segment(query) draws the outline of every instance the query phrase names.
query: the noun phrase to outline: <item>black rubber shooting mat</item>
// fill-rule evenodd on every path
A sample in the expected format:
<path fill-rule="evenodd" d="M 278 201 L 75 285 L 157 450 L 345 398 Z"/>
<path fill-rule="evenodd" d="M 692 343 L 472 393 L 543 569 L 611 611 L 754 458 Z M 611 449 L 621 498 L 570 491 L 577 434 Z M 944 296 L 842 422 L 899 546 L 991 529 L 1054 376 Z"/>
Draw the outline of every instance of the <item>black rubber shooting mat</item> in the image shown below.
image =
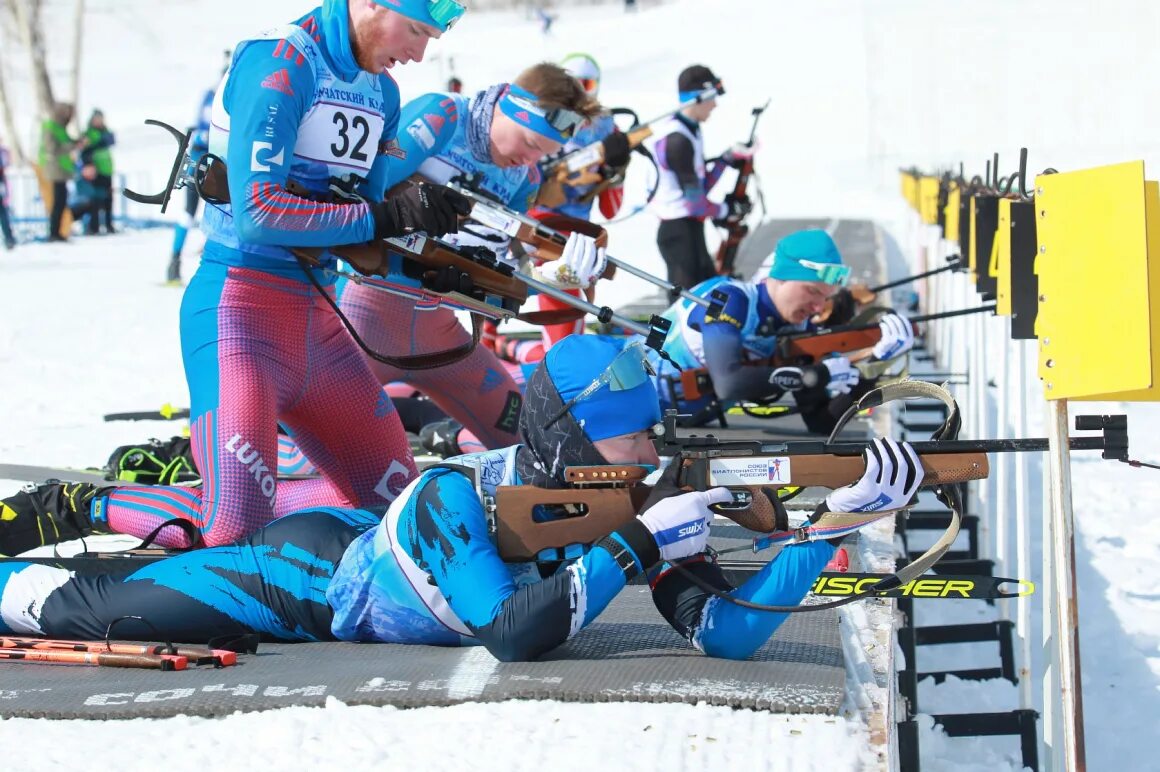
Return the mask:
<path fill-rule="evenodd" d="M 647 586 L 632 585 L 622 592 L 604 614 L 569 643 L 535 663 L 499 663 L 482 647 L 449 648 L 379 644 L 338 643 L 262 645 L 256 655 L 242 655 L 237 666 L 215 670 L 204 667 L 175 672 L 13 663 L 0 664 L 0 717 L 107 718 L 156 717 L 184 714 L 212 716 L 297 705 L 322 706 L 330 696 L 351 704 L 412 707 L 513 699 L 550 699 L 568 701 L 701 702 L 777 712 L 835 714 L 844 695 L 845 671 L 835 611 L 793 615 L 751 660 L 738 662 L 704 657 L 673 631 L 654 609 Z"/>

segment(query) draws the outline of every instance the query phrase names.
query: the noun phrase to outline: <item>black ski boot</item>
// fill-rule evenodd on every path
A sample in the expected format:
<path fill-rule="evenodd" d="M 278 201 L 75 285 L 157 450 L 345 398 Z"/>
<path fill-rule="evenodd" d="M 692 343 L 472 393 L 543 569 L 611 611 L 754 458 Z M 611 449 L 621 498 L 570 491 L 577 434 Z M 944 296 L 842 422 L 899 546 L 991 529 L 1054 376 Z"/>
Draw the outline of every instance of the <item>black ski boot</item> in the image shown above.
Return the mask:
<path fill-rule="evenodd" d="M 109 489 L 89 483 L 65 483 L 58 480 L 49 480 L 39 485 L 28 485 L 21 492 L 0 501 L 0 554 L 12 556 L 39 547 L 87 536 L 95 531 L 89 510 L 93 499 Z"/>
<path fill-rule="evenodd" d="M 458 443 L 458 435 L 463 426 L 453 419 L 448 419 L 428 424 L 422 427 L 419 433 L 421 447 L 431 453 L 446 458 L 457 456 L 463 453 Z"/>
<path fill-rule="evenodd" d="M 172 257 L 167 269 L 166 282 L 170 284 L 177 285 L 181 284 L 181 259 L 180 254 L 174 253 Z"/>
<path fill-rule="evenodd" d="M 190 441 L 187 437 L 175 436 L 166 441 L 152 439 L 146 444 L 120 446 L 112 453 L 105 466 L 106 478 L 142 485 L 173 485 L 196 481 L 201 478 L 193 463 Z"/>

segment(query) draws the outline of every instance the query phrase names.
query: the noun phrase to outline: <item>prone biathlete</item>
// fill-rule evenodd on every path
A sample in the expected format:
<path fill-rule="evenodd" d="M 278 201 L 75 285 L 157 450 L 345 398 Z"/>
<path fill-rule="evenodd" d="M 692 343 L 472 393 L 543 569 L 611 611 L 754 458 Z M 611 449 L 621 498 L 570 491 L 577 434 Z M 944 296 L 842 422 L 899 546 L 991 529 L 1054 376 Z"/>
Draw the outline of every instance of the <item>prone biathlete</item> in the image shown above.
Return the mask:
<path fill-rule="evenodd" d="M 411 101 L 402 110 L 399 154 L 390 161 L 390 183 L 400 184 L 414 175 L 441 185 L 456 181 L 523 213 L 533 204 L 541 179 L 535 163 L 543 156 L 558 151 L 582 122 L 598 113 L 599 106 L 570 75 L 554 64 L 542 63 L 523 71 L 512 84 L 500 83 L 470 97 L 451 93 L 430 93 Z M 508 367 L 487 346 L 477 345 L 463 360 L 444 366 L 407 372 L 378 361 L 370 363 L 381 384 L 402 382 L 421 391 L 485 447 L 501 447 L 515 442 L 522 394 Z M 449 307 L 416 304 L 412 298 L 349 282 L 341 289 L 340 307 L 370 349 L 392 355 L 420 355 L 455 349 L 470 343 L 470 335 Z M 560 286 L 588 286 L 604 271 L 604 256 L 590 237 L 573 233 L 560 260 L 542 267 L 541 277 Z M 483 245 L 502 257 L 509 255 L 509 237 L 472 222 L 451 241 L 463 245 Z"/>
<path fill-rule="evenodd" d="M 227 161 L 230 205 L 209 205 L 202 225 L 208 239 L 200 266 L 185 292 L 181 309 L 182 353 L 191 396 L 191 443 L 202 487 L 102 487 L 47 483 L 32 490 L 2 513 L 6 528 L 24 534 L 26 549 L 55 536 L 40 529 L 44 518 L 144 537 L 170 521 L 184 527 L 162 529 L 157 542 L 164 546 L 220 545 L 246 536 L 283 514 L 317 505 L 373 506 L 390 504 L 416 473 L 408 442 L 393 406 L 330 305 L 313 287 L 287 246 L 329 247 L 421 231 L 436 235 L 454 230 L 470 203 L 456 192 L 432 184 L 383 201 L 399 115 L 399 89 L 387 71 L 397 64 L 420 60 L 429 40 L 440 36 L 464 11 L 454 0 L 327 0 L 296 21 L 239 44 L 214 104 L 209 150 Z M 322 478 L 278 482 L 278 423 L 287 426 Z M 326 203 L 288 193 L 291 181 L 324 199 L 333 183 L 359 189 L 365 203 Z M 319 269 L 315 279 L 328 284 L 328 275 Z"/>
<path fill-rule="evenodd" d="M 809 366 L 770 366 L 779 336 L 815 329 L 811 320 L 846 281 L 850 272 L 831 237 L 823 230 L 804 230 L 787 235 L 777 244 L 768 277 L 751 282 L 717 276 L 692 288 L 691 293 L 709 299 L 714 291 L 724 292 L 728 299 L 721 314 L 707 319 L 705 308 L 681 298 L 662 315 L 673 323 L 664 347 L 681 370 L 707 369 L 712 390 L 698 396 L 685 394 L 678 367 L 653 355 L 657 386 L 663 409 L 676 409 L 691 416 L 687 423 L 695 426 L 715 419 L 718 410 L 736 402 L 772 400 L 791 392 L 810 431 L 827 435 L 852 402 L 874 386 L 874 379 L 865 379 L 847 357 L 835 354 Z M 880 319 L 882 337 L 874 347 L 872 359 L 883 361 L 903 355 L 914 345 L 911 323 L 895 312 Z"/>
<path fill-rule="evenodd" d="M 692 646 L 710 657 L 748 658 L 770 638 L 788 615 L 740 607 L 729 599 L 774 605 L 797 606 L 834 554 L 840 533 L 832 530 L 787 547 L 743 583 L 733 587 L 707 547 L 712 504 L 731 499 L 726 488 L 680 493 L 673 483 L 679 460 L 673 462 L 636 518 L 553 562 L 504 560 L 480 495 L 494 495 L 498 486 L 527 485 L 562 489 L 564 467 L 609 464 L 657 466 L 659 461 L 647 429 L 660 418 L 657 395 L 647 375 L 640 346 L 596 335 L 571 336 L 552 348 L 531 377 L 518 446 L 453 459 L 455 465 L 425 470 L 389 508 L 385 517 L 365 509 L 321 508 L 290 514 L 234 545 L 187 552 L 120 575 L 76 575 L 66 569 L 17 561 L 0 562 L 0 633 L 100 640 L 113 620 L 131 617 L 117 625 L 117 637 L 203 642 L 214 636 L 253 632 L 277 642 L 332 640 L 453 646 L 482 645 L 499 661 L 532 660 L 560 646 L 596 620 L 632 577 L 645 573 L 658 611 Z M 835 512 L 889 512 L 906 505 L 923 481 L 923 467 L 911 447 L 881 439 L 866 454 L 866 471 L 856 484 L 830 492 L 823 507 Z M 729 597 L 714 597 L 673 567 L 678 564 Z M 5 524 L 0 520 L 0 550 L 4 549 Z"/>

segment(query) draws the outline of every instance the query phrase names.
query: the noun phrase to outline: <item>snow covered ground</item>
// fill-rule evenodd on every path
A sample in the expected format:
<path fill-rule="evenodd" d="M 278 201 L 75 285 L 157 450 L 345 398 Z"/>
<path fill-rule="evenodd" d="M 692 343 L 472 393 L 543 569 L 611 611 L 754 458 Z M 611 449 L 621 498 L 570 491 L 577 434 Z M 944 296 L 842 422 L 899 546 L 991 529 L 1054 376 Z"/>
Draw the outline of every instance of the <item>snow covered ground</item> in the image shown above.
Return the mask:
<path fill-rule="evenodd" d="M 966 163 L 976 173 L 996 149 L 1010 172 L 1020 144 L 1031 147 L 1031 166 L 1065 169 L 1144 157 L 1157 171 L 1160 103 L 1145 97 L 1143 74 L 1160 70 L 1160 5 L 1142 1 L 1104 2 L 1096 14 L 1086 1 L 933 3 L 916 0 L 820 0 L 808 4 L 763 0 L 678 0 L 627 17 L 614 5 L 563 10 L 549 38 L 519 13 L 474 14 L 431 50 L 428 62 L 396 71 L 406 98 L 441 86 L 453 67 L 470 91 L 512 76 L 527 64 L 578 49 L 592 52 L 604 65 L 606 103 L 632 105 L 645 118 L 671 107 L 677 71 L 700 60 L 722 75 L 729 92 L 705 132 L 710 153 L 748 134 L 749 107 L 774 98 L 761 129 L 758 163 L 770 212 L 774 215 L 876 218 L 900 241 L 905 212 L 897 193 L 896 166 Z M 812 717 L 777 717 L 708 707 L 515 703 L 408 711 L 333 706 L 213 720 L 95 723 L 0 721 L 0 752 L 7 768 L 19 769 L 194 768 L 259 761 L 281 768 L 328 769 L 360 763 L 446 767 L 489 763 L 494 769 L 583 768 L 606 762 L 630 769 L 858 769 L 875 764 L 860 722 Z M 65 465 L 98 465 L 116 445 L 170 432 L 168 424 L 105 424 L 102 413 L 187 403 L 177 338 L 178 291 L 159 286 L 170 243 L 164 230 L 0 251 L 0 384 L 0 461 Z M 1155 767 L 1146 742 L 1160 712 L 1160 531 L 1147 505 L 1158 489 L 1156 473 L 1077 457 L 1074 467 L 1088 760 L 1092 769 Z M 263 1 L 185 0 L 160 6 L 140 0 L 91 0 L 81 114 L 101 106 L 118 135 L 117 164 L 145 190 L 161 186 L 171 152 L 168 138 L 140 122 L 152 116 L 181 125 L 192 118 L 199 92 L 216 78 L 222 49 L 253 30 L 286 20 L 308 7 Z M 1018 768 L 1014 739 L 951 740 L 932 729 L 921 736 L 925 768 L 962 771 Z M 1018 703 L 1014 688 L 1003 682 L 923 684 L 920 704 L 929 712 L 1012 709 Z M 615 253 L 659 273 L 652 218 L 645 214 L 612 228 Z M 1134 457 L 1160 459 L 1156 407 L 1128 406 Z M 953 651 L 923 652 L 920 669 L 992 665 L 994 660 L 952 646 Z M 614 305 L 645 293 L 646 286 L 624 276 L 603 298 Z M 649 181 L 644 165 L 636 164 L 629 187 L 639 193 Z M 24 61 L 3 50 L 5 72 L 18 78 Z M 71 3 L 49 2 L 63 29 Z M 49 40 L 52 59 L 67 62 L 67 51 L 55 47 L 61 35 Z M 987 612 L 972 604 L 956 612 L 974 621 Z M 16 109 L 29 109 L 26 93 L 16 89 Z M 0 480 L 0 496 L 19 484 Z"/>

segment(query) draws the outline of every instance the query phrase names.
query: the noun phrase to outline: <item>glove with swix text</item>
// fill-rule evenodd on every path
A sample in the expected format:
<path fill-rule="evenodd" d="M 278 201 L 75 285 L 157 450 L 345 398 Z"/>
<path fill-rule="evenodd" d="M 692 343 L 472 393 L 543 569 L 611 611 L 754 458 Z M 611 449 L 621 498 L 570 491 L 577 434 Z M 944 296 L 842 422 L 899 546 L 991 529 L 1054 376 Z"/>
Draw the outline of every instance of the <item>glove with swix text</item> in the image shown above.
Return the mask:
<path fill-rule="evenodd" d="M 630 546 L 646 570 L 661 560 L 676 561 L 703 552 L 707 544 L 710 524 L 714 516 L 710 505 L 732 501 L 732 495 L 728 489 L 719 487 L 703 491 L 680 493 L 676 484 L 683 458 L 679 455 L 672 459 L 655 486 L 640 515 L 631 523 L 618 530 L 617 535 Z"/>
<path fill-rule="evenodd" d="M 832 491 L 826 498 L 825 502 L 830 512 L 853 513 L 900 509 L 908 504 L 922 483 L 924 472 L 920 458 L 911 445 L 888 438 L 880 438 L 873 441 L 862 453 L 866 466 L 862 476 L 851 485 Z"/>

